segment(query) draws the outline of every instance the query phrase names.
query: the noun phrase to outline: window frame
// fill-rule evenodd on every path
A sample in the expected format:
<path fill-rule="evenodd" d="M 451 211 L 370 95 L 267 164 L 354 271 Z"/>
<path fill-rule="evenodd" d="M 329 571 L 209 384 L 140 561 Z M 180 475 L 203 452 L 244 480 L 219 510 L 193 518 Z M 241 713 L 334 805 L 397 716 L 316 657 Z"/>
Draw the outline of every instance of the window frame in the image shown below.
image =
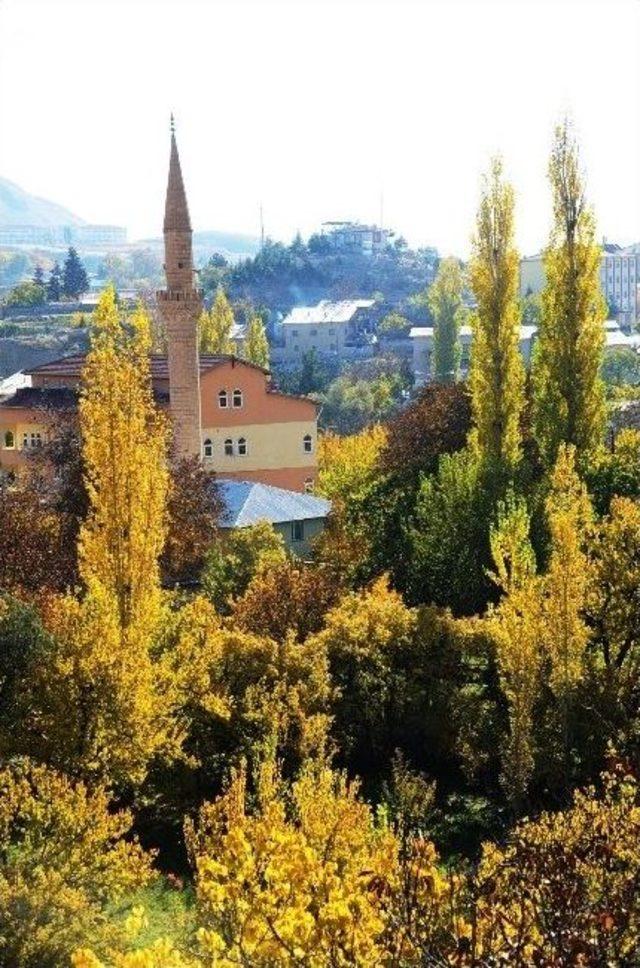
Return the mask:
<path fill-rule="evenodd" d="M 244 397 L 243 392 L 241 388 L 235 388 L 232 392 L 232 409 L 242 409 L 244 402 Z M 239 398 L 239 402 L 235 402 L 237 398 Z"/>
<path fill-rule="evenodd" d="M 228 393 L 226 389 L 221 389 L 218 393 L 218 407 L 221 409 L 229 409 L 228 397 Z"/>
<path fill-rule="evenodd" d="M 246 437 L 240 437 L 237 441 L 237 449 L 236 451 L 238 456 L 247 456 L 248 452 L 248 443 Z"/>
<path fill-rule="evenodd" d="M 224 455 L 227 457 L 234 457 L 234 446 L 232 438 L 226 438 L 224 442 Z"/>
<path fill-rule="evenodd" d="M 297 543 L 301 543 L 305 541 L 304 526 L 304 520 L 293 520 L 291 523 L 291 541 Z"/>
<path fill-rule="evenodd" d="M 213 454 L 214 448 L 213 442 L 211 438 L 206 438 L 203 442 L 203 458 L 211 458 L 215 455 Z"/>
<path fill-rule="evenodd" d="M 303 452 L 309 454 L 313 453 L 314 449 L 313 444 L 313 436 L 310 434 L 305 434 L 303 437 Z"/>
<path fill-rule="evenodd" d="M 9 429 L 5 429 L 3 436 L 3 449 L 8 450 L 16 450 L 16 437 L 15 432 Z M 9 444 L 9 437 L 11 441 Z"/>

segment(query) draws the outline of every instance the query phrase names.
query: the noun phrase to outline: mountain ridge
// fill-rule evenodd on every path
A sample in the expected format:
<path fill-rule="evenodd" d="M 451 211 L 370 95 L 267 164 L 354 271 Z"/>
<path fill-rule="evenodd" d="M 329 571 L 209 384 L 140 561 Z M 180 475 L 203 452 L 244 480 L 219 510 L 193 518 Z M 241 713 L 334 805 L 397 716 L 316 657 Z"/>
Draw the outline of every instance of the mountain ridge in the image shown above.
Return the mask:
<path fill-rule="evenodd" d="M 49 200 L 29 193 L 12 181 L 0 176 L 0 226 L 28 225 L 42 227 L 73 225 L 86 225 L 86 221 L 65 207 Z"/>

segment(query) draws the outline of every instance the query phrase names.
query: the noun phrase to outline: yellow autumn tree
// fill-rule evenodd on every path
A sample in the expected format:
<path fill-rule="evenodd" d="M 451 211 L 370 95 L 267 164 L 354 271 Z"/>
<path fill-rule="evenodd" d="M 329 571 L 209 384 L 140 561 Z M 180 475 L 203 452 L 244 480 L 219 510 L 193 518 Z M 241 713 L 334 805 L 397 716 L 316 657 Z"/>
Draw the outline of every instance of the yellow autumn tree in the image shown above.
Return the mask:
<path fill-rule="evenodd" d="M 544 255 L 545 286 L 541 299 L 542 308 L 539 332 L 533 361 L 534 415 L 534 433 L 543 458 L 550 468 L 554 463 L 560 442 L 575 445 L 579 461 L 592 457 L 602 443 L 605 420 L 604 388 L 600 373 L 605 337 L 606 306 L 599 280 L 601 252 L 597 239 L 594 215 L 586 200 L 583 174 L 581 170 L 577 142 L 567 119 L 556 130 L 549 166 L 553 203 L 553 225 L 549 245 Z"/>
<path fill-rule="evenodd" d="M 399 890 L 398 842 L 392 830 L 384 823 L 376 824 L 369 806 L 358 798 L 356 785 L 321 763 L 308 763 L 289 791 L 284 787 L 272 760 L 266 760 L 259 773 L 255 809 L 249 810 L 246 774 L 242 771 L 236 773 L 224 797 L 202 809 L 197 826 L 187 824 L 187 838 L 197 872 L 196 885 L 200 923 L 199 939 L 206 965 L 222 967 L 275 968 L 302 965 L 310 967 L 365 968 L 396 963 L 419 966 L 420 959 L 392 962 L 393 953 L 404 947 L 407 953 L 415 949 L 407 935 L 405 919 L 392 909 L 394 892 Z M 421 852 L 415 899 L 420 899 L 431 917 L 439 900 L 444 910 L 449 882 L 437 869 L 437 856 L 432 848 Z"/>
<path fill-rule="evenodd" d="M 150 859 L 129 836 L 132 818 L 128 811 L 113 811 L 106 789 L 73 782 L 61 774 L 25 760 L 0 770 L 0 963 L 25 968 L 57 968 L 68 963 L 73 950 L 89 942 L 97 951 L 120 950 L 128 943 L 124 924 L 115 917 L 114 910 L 123 897 L 148 883 L 151 877 Z"/>
<path fill-rule="evenodd" d="M 496 609 L 489 612 L 488 623 L 495 650 L 502 691 L 508 703 L 509 715 L 509 733 L 503 748 L 502 782 L 508 799 L 518 807 L 522 804 L 534 766 L 534 752 L 532 743 L 533 713 L 542 685 L 543 654 L 541 636 L 543 598 L 541 579 L 535 576 L 535 557 L 529 540 L 530 518 L 524 501 L 511 495 L 499 505 L 497 523 L 490 531 L 490 542 L 495 571 L 491 576 L 505 595 Z"/>
<path fill-rule="evenodd" d="M 166 419 L 155 407 L 152 394 L 149 355 L 150 345 L 149 318 L 140 306 L 126 323 L 120 319 L 113 289 L 109 288 L 102 294 L 93 320 L 91 349 L 84 365 L 80 410 L 83 458 L 90 510 L 79 537 L 79 565 L 81 577 L 90 595 L 98 585 L 114 596 L 122 631 L 147 633 L 157 619 L 160 597 L 159 560 L 166 534 L 166 504 L 169 482 L 167 462 L 168 427 Z"/>
<path fill-rule="evenodd" d="M 243 354 L 247 360 L 264 368 L 268 368 L 269 364 L 269 345 L 263 320 L 259 315 L 253 314 L 249 320 L 247 327 L 246 337 L 244 341 Z"/>
<path fill-rule="evenodd" d="M 152 654 L 153 639 L 163 614 L 158 562 L 165 535 L 165 508 L 168 484 L 166 419 L 154 407 L 150 382 L 148 321 L 141 309 L 126 323 L 119 319 L 113 288 L 101 296 L 93 326 L 91 348 L 84 368 L 80 410 L 80 421 L 89 511 L 79 537 L 79 570 L 86 591 L 80 600 L 69 595 L 47 602 L 43 618 L 57 645 L 49 665 L 35 674 L 41 677 L 42 731 L 47 738 L 53 762 L 75 773 L 121 784 L 137 783 L 144 777 L 150 757 L 176 744 L 171 717 L 172 683 L 164 680 Z"/>
<path fill-rule="evenodd" d="M 561 444 L 551 477 L 549 494 L 546 501 L 546 509 L 550 538 L 550 558 L 544 581 L 544 599 L 542 623 L 542 642 L 548 662 L 548 684 L 558 704 L 563 752 L 565 782 L 568 778 L 571 739 L 570 732 L 571 712 L 575 691 L 584 674 L 585 652 L 591 635 L 585 619 L 589 581 L 589 563 L 585 548 L 592 525 L 593 511 L 587 492 L 575 469 L 576 451 L 572 445 Z"/>
<path fill-rule="evenodd" d="M 640 812 L 637 781 L 622 770 L 604 777 L 604 794 L 592 787 L 574 794 L 573 803 L 567 810 L 543 814 L 535 821 L 522 823 L 511 832 L 505 846 L 485 844 L 473 890 L 475 899 L 473 946 L 469 945 L 468 960 L 443 963 L 467 965 L 506 964 L 526 968 L 531 965 L 583 966 L 634 965 L 640 961 L 640 908 L 637 886 L 640 875 L 640 853 L 638 847 Z"/>
<path fill-rule="evenodd" d="M 233 350 L 233 344 L 231 339 L 234 323 L 234 317 L 231 305 L 223 289 L 219 286 L 212 306 L 209 312 L 204 311 L 200 317 L 199 326 L 200 352 L 208 354 L 231 354 Z"/>
<path fill-rule="evenodd" d="M 477 310 L 473 320 L 474 336 L 472 345 L 470 376 L 474 429 L 472 439 L 484 465 L 511 474 L 521 457 L 520 417 L 524 403 L 524 367 L 519 350 L 520 314 L 518 297 L 519 275 L 519 259 L 514 240 L 514 195 L 512 187 L 503 180 L 501 160 L 495 159 L 485 181 L 478 213 L 469 273 L 471 285 L 477 301 Z"/>

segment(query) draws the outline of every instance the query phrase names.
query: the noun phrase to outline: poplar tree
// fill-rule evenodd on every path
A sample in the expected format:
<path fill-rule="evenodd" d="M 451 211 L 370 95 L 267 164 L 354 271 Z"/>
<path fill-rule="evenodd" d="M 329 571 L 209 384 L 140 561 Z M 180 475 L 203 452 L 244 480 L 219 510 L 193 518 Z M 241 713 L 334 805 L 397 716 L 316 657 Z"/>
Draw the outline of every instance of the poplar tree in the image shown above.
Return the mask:
<path fill-rule="evenodd" d="M 606 306 L 600 287 L 599 276 L 601 252 L 596 240 L 594 215 L 585 198 L 584 178 L 580 168 L 578 147 L 569 123 L 566 119 L 556 130 L 548 171 L 553 200 L 553 224 L 549 246 L 544 255 L 545 286 L 541 299 L 541 319 L 533 369 L 534 403 L 534 432 L 546 466 L 553 465 L 561 441 L 574 445 L 580 461 L 592 454 L 602 441 L 605 420 L 604 389 L 599 373 L 604 349 Z"/>
<path fill-rule="evenodd" d="M 244 345 L 244 354 L 247 360 L 264 368 L 268 368 L 269 364 L 269 346 L 264 324 L 260 316 L 256 314 L 250 318 L 247 328 L 247 334 Z"/>
<path fill-rule="evenodd" d="M 460 312 L 462 305 L 463 278 L 459 262 L 456 258 L 452 257 L 441 260 L 435 280 L 427 292 L 428 305 L 434 320 L 433 351 L 433 376 L 436 381 L 444 383 L 457 382 L 461 356 L 461 350 L 459 334 L 460 328 Z"/>
<path fill-rule="evenodd" d="M 201 353 L 220 354 L 230 354 L 234 351 L 231 337 L 234 321 L 233 311 L 229 301 L 222 287 L 218 287 L 214 302 L 209 312 L 203 312 L 200 319 L 200 349 Z"/>
<path fill-rule="evenodd" d="M 166 419 L 155 407 L 152 394 L 149 357 L 151 324 L 141 306 L 125 324 L 120 321 L 113 286 L 103 293 L 93 318 L 92 346 L 84 367 L 80 414 L 86 482 L 91 510 L 81 530 L 79 544 L 79 563 L 81 576 L 89 591 L 99 585 L 116 600 L 121 629 L 125 630 L 140 625 L 148 627 L 148 620 L 156 609 L 160 595 L 159 558 L 165 539 L 165 510 L 168 488 L 166 454 L 168 431 Z"/>
<path fill-rule="evenodd" d="M 471 286 L 477 301 L 471 357 L 470 377 L 474 428 L 472 440 L 485 467 L 512 473 L 521 457 L 520 419 L 524 401 L 524 367 L 519 350 L 520 314 L 518 295 L 519 277 L 519 257 L 514 242 L 514 194 L 511 185 L 504 181 L 501 160 L 494 159 L 489 175 L 485 177 L 477 219 L 470 270 Z"/>

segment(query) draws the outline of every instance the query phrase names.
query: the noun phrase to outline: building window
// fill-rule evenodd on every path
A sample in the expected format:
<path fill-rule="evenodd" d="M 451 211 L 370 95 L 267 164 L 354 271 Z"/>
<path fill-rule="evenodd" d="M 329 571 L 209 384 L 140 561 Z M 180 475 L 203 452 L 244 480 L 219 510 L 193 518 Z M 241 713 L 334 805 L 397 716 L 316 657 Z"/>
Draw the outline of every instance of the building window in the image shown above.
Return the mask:
<path fill-rule="evenodd" d="M 305 493 L 312 493 L 314 489 L 314 482 L 312 478 L 306 478 L 304 484 L 304 489 Z"/>
<path fill-rule="evenodd" d="M 247 443 L 246 438 L 242 437 L 238 439 L 237 446 L 237 452 L 239 456 L 245 456 L 247 453 Z"/>
<path fill-rule="evenodd" d="M 226 390 L 220 390 L 218 396 L 218 402 L 220 408 L 225 409 L 228 407 L 228 396 Z"/>
<path fill-rule="evenodd" d="M 226 456 L 233 456 L 234 452 L 233 447 L 233 443 L 232 439 L 226 438 L 224 443 L 224 452 Z"/>
<path fill-rule="evenodd" d="M 213 444 L 211 439 L 207 438 L 204 442 L 203 447 L 204 453 L 204 457 L 209 458 L 213 457 Z"/>
<path fill-rule="evenodd" d="M 305 453 L 312 453 L 313 449 L 313 440 L 311 435 L 308 434 L 303 437 L 303 448 Z"/>
<path fill-rule="evenodd" d="M 7 430 L 4 435 L 4 449 L 15 449 L 15 437 L 13 431 Z"/>
<path fill-rule="evenodd" d="M 316 328 L 312 328 L 310 331 L 310 335 L 312 336 L 316 336 L 317 334 L 317 330 Z"/>
<path fill-rule="evenodd" d="M 241 389 L 234 389 L 232 399 L 234 408 L 241 408 L 243 405 L 243 395 Z"/>
<path fill-rule="evenodd" d="M 23 449 L 34 449 L 40 447 L 42 443 L 42 436 L 40 432 L 31 432 L 30 434 L 26 433 L 23 434 Z"/>
<path fill-rule="evenodd" d="M 304 541 L 304 521 L 291 521 L 291 531 L 292 541 L 296 542 L 300 542 Z"/>

